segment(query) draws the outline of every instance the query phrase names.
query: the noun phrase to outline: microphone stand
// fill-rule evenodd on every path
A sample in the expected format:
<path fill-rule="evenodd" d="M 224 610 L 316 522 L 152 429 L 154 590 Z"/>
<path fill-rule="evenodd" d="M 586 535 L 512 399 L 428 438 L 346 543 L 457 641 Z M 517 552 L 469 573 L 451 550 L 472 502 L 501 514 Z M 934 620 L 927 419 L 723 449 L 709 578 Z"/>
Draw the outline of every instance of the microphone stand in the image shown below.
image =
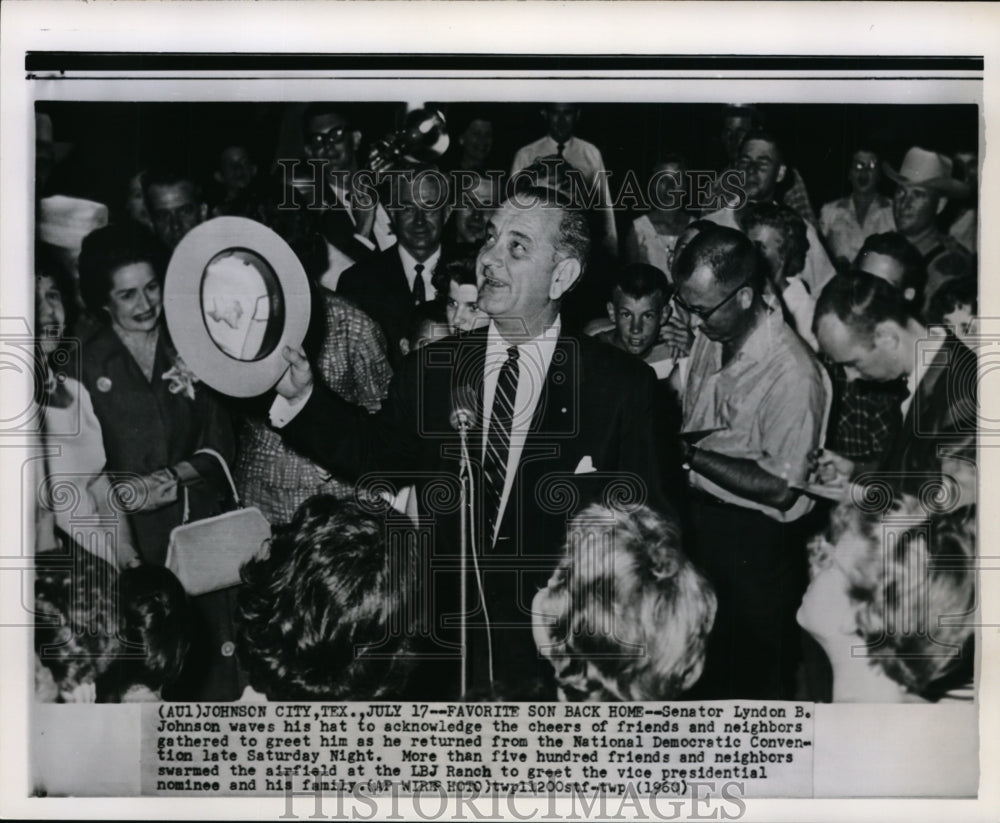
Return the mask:
<path fill-rule="evenodd" d="M 460 624 L 461 665 L 460 682 L 460 698 L 465 700 L 467 692 L 468 667 L 467 596 L 467 576 L 469 523 L 471 522 L 467 509 L 471 496 L 471 463 L 468 446 L 469 415 L 460 412 L 457 417 L 457 429 L 459 434 L 461 455 L 459 473 L 460 491 Z"/>

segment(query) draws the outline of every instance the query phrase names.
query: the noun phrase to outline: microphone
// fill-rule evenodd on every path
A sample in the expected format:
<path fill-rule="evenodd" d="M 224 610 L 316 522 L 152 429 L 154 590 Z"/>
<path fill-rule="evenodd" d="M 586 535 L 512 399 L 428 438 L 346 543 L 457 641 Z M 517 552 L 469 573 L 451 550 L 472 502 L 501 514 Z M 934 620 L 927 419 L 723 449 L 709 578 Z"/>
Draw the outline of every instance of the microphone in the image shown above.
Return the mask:
<path fill-rule="evenodd" d="M 451 406 L 452 410 L 449 417 L 450 426 L 460 432 L 467 432 L 473 425 L 477 416 L 478 399 L 475 390 L 470 385 L 460 385 L 453 390 Z"/>

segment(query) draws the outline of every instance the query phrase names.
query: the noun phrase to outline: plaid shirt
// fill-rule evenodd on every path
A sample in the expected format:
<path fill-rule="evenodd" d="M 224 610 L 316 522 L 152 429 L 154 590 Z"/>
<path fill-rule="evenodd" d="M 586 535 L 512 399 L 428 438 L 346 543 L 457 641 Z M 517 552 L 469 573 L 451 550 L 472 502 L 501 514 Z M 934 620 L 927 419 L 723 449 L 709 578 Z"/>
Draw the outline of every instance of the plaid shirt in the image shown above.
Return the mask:
<path fill-rule="evenodd" d="M 791 177 L 791 185 L 782 197 L 783 203 L 797 213 L 805 221 L 818 229 L 818 222 L 810 201 L 809 196 L 802 178 L 796 169 L 792 168 L 788 170 Z"/>
<path fill-rule="evenodd" d="M 905 381 L 894 381 L 888 384 L 876 383 L 862 380 L 849 382 L 838 368 L 834 383 L 834 390 L 836 398 L 834 424 L 830 428 L 830 449 L 856 462 L 878 462 L 894 438 L 902 423 L 901 403 L 907 392 Z"/>
<path fill-rule="evenodd" d="M 257 506 L 272 524 L 289 522 L 297 508 L 312 494 L 326 493 L 341 497 L 352 493 L 351 485 L 332 476 L 311 461 L 287 447 L 281 436 L 262 419 L 248 418 L 242 428 L 235 474 L 237 486 L 245 505 Z M 387 392 L 392 373 L 386 357 L 385 338 L 375 322 L 345 299 L 328 292 L 324 296 L 326 335 L 314 367 L 324 384 L 349 402 L 365 407 L 371 412 L 377 411 Z"/>

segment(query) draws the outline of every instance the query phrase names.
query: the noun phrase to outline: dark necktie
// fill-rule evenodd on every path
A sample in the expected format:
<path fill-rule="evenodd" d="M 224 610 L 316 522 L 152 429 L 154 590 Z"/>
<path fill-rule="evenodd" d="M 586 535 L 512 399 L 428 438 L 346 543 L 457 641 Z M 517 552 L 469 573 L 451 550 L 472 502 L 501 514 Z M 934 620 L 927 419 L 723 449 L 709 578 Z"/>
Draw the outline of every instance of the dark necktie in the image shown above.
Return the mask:
<path fill-rule="evenodd" d="M 415 276 L 413 284 L 413 296 L 415 305 L 420 305 L 424 303 L 426 298 L 425 288 L 422 273 L 425 267 L 422 263 L 415 264 Z"/>
<path fill-rule="evenodd" d="M 566 144 L 560 141 L 557 145 L 557 154 L 561 159 L 564 155 L 564 151 Z"/>
<path fill-rule="evenodd" d="M 508 358 L 500 369 L 493 404 L 484 460 L 483 475 L 485 537 L 486 545 L 491 546 L 506 479 L 511 429 L 519 372 L 517 346 L 508 348 Z"/>

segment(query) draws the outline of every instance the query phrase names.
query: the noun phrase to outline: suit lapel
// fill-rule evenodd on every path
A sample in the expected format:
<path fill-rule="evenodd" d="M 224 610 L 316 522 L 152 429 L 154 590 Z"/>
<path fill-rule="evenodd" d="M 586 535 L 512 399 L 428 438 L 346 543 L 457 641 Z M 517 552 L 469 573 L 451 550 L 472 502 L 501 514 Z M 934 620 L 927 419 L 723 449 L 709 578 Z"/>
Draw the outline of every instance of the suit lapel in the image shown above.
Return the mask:
<path fill-rule="evenodd" d="M 580 370 L 581 364 L 575 339 L 561 335 L 557 342 L 538 403 L 535 409 L 526 443 L 526 447 L 531 445 L 536 437 L 570 432 L 577 414 L 577 405 L 580 384 L 584 376 Z"/>

